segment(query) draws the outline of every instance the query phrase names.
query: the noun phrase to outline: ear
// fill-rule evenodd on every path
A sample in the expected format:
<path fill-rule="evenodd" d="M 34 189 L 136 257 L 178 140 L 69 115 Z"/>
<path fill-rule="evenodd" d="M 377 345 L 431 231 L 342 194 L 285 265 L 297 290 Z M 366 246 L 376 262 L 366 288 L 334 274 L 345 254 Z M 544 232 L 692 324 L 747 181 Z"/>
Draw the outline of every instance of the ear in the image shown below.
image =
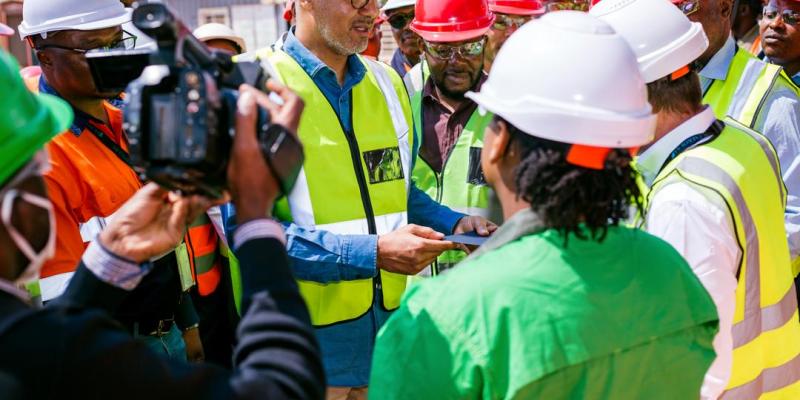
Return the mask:
<path fill-rule="evenodd" d="M 53 59 L 47 51 L 43 50 L 38 50 L 35 52 L 37 59 L 38 59 L 40 64 L 43 69 L 48 69 L 52 68 L 53 64 Z"/>
<path fill-rule="evenodd" d="M 733 10 L 733 0 L 717 0 L 719 4 L 720 17 L 726 20 L 730 20 Z"/>
<path fill-rule="evenodd" d="M 501 161 L 511 149 L 509 149 L 511 138 L 507 125 L 504 121 L 497 121 L 497 123 L 489 124 L 486 129 L 486 134 L 490 135 L 494 135 L 487 148 L 486 143 L 484 143 L 484 151 L 487 151 L 488 161 L 494 164 L 501 162 Z"/>

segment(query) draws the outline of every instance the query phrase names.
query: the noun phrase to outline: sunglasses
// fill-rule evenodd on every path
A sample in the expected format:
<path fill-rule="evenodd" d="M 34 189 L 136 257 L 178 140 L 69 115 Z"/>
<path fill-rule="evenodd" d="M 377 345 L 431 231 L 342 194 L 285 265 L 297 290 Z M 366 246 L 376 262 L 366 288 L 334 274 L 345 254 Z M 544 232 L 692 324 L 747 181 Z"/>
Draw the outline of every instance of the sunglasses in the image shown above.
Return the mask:
<path fill-rule="evenodd" d="M 396 30 L 400 30 L 406 28 L 410 22 L 414 19 L 415 15 L 414 13 L 410 13 L 406 14 L 395 14 L 389 17 L 387 20 L 391 27 Z"/>
<path fill-rule="evenodd" d="M 700 9 L 700 0 L 685 0 L 675 4 L 686 16 L 688 16 L 696 12 Z"/>
<path fill-rule="evenodd" d="M 546 8 L 547 12 L 568 10 L 569 11 L 581 11 L 585 12 L 589 11 L 590 5 L 590 1 L 586 0 L 567 0 L 565 1 L 552 1 L 548 3 Z"/>
<path fill-rule="evenodd" d="M 508 29 L 513 26 L 517 28 L 530 21 L 532 17 L 530 16 L 514 16 L 499 14 L 495 14 L 496 18 L 493 24 L 493 29 L 497 30 L 504 31 Z"/>
<path fill-rule="evenodd" d="M 70 51 L 83 54 L 93 50 L 109 51 L 116 50 L 129 50 L 135 47 L 137 36 L 123 30 L 123 35 L 128 35 L 117 40 L 106 46 L 101 46 L 87 49 L 66 47 L 53 44 L 47 44 L 37 47 L 36 50 L 43 50 L 48 48 L 52 48 Z"/>
<path fill-rule="evenodd" d="M 482 55 L 485 47 L 485 38 L 480 39 L 482 40 L 462 44 L 457 46 L 446 44 L 425 42 L 425 45 L 429 53 L 435 58 L 444 60 L 449 59 L 456 53 L 465 58 L 472 58 Z"/>
<path fill-rule="evenodd" d="M 765 20 L 772 21 L 778 18 L 779 15 L 782 18 L 783 22 L 789 25 L 798 25 L 798 22 L 800 22 L 800 12 L 792 10 L 786 9 L 779 11 L 775 6 L 769 5 L 763 9 L 763 16 Z"/>

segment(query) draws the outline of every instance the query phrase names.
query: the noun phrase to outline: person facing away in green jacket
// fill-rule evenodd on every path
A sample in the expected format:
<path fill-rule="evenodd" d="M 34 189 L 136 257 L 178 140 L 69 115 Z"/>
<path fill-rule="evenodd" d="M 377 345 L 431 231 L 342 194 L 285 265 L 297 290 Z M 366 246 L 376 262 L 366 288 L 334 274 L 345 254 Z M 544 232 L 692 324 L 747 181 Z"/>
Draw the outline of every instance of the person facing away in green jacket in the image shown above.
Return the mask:
<path fill-rule="evenodd" d="M 698 399 L 703 378 L 714 357 L 712 342 L 719 325 L 714 303 L 685 261 L 669 244 L 642 231 L 621 225 L 632 209 L 642 209 L 636 171 L 631 166 L 631 149 L 652 141 L 654 121 L 645 86 L 632 51 L 607 24 L 585 13 L 563 12 L 548 14 L 523 26 L 501 50 L 489 79 L 480 92 L 467 94 L 483 108 L 496 114 L 486 130 L 481 160 L 486 179 L 499 196 L 506 221 L 485 244 L 452 271 L 412 287 L 403 298 L 402 304 L 378 335 L 371 374 L 370 399 Z M 597 59 L 604 59 L 601 69 L 591 64 Z"/>

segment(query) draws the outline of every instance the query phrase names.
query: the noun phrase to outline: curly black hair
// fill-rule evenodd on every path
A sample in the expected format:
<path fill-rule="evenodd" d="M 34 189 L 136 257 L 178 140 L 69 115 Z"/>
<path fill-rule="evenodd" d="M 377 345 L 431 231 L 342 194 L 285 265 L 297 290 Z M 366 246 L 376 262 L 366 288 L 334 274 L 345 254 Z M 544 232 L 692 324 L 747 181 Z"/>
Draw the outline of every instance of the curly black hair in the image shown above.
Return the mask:
<path fill-rule="evenodd" d="M 641 195 L 637 181 L 637 172 L 632 168 L 630 151 L 623 149 L 614 149 L 609 153 L 603 170 L 596 170 L 569 164 L 566 159 L 571 145 L 535 137 L 521 131 L 500 117 L 495 117 L 495 121 L 504 121 L 512 137 L 511 142 L 520 150 L 521 161 L 514 171 L 514 180 L 518 197 L 531 204 L 531 208 L 543 221 L 545 226 L 560 231 L 566 241 L 570 233 L 581 239 L 604 240 L 609 226 L 614 226 L 627 219 L 632 205 L 641 213 L 642 207 Z"/>

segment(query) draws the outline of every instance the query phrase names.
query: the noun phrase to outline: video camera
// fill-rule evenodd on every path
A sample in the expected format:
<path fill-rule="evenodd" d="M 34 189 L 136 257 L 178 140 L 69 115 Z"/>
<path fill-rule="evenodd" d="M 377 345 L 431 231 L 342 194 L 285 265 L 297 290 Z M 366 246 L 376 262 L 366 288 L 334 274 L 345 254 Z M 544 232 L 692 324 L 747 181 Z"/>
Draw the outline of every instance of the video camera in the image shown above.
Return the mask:
<path fill-rule="evenodd" d="M 211 51 L 191 33 L 166 5 L 159 3 L 148 3 L 137 6 L 131 19 L 135 26 L 156 41 L 158 50 L 141 50 L 89 51 L 86 56 L 97 88 L 100 92 L 124 92 L 124 128 L 127 134 L 131 164 L 139 174 L 166 187 L 186 193 L 220 197 L 226 185 L 226 172 L 234 135 L 239 85 L 247 84 L 265 91 L 269 76 L 258 62 L 234 62 L 229 54 Z M 297 138 L 282 126 L 271 123 L 268 111 L 259 107 L 257 131 L 263 155 L 286 195 L 291 190 L 302 166 L 304 158 L 302 147 Z"/>

